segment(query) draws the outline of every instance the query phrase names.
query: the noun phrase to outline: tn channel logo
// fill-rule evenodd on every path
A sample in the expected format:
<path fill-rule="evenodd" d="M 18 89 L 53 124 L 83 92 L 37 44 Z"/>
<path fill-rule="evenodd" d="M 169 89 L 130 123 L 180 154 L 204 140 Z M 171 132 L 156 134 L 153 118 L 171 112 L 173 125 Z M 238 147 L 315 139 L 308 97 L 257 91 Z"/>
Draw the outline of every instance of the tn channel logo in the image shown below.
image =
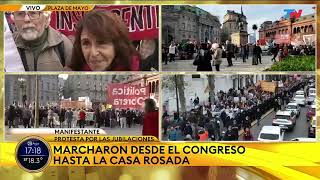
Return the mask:
<path fill-rule="evenodd" d="M 284 9 L 285 14 L 284 17 L 286 19 L 293 18 L 297 19 L 301 17 L 302 11 L 301 9 L 297 10 L 293 9 Z"/>

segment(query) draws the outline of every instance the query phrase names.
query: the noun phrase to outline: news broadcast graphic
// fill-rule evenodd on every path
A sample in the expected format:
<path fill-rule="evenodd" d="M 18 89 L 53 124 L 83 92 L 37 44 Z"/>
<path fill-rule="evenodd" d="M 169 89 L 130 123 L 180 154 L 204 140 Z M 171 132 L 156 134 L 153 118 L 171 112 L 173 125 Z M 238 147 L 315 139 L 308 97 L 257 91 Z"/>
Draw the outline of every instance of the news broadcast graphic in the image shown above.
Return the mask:
<path fill-rule="evenodd" d="M 104 180 L 108 179 L 123 180 L 272 180 L 276 179 L 311 180 L 320 179 L 320 166 L 317 105 L 316 49 L 317 13 L 318 1 L 283 1 L 272 4 L 268 1 L 241 0 L 202 2 L 190 1 L 137 1 L 91 2 L 87 5 L 79 1 L 61 1 L 48 4 L 11 4 L 15 2 L 0 2 L 0 10 L 3 14 L 3 42 L 0 46 L 3 50 L 3 65 L 0 72 L 3 106 L 0 121 L 0 153 L 0 180 Z"/>
<path fill-rule="evenodd" d="M 273 71 L 283 72 L 284 71 L 315 71 L 316 21 L 316 13 L 314 4 L 280 4 L 276 5 L 250 4 L 231 4 L 225 5 L 218 4 L 214 5 L 162 5 L 162 67 L 163 71 L 197 71 L 250 72 Z"/>
<path fill-rule="evenodd" d="M 40 7 L 36 9 L 47 9 L 44 11 L 26 11 L 33 6 L 21 8 L 25 11 L 9 11 L 5 12 L 5 24 L 8 24 L 5 33 L 5 54 L 5 72 L 12 72 L 37 71 L 158 71 L 159 67 L 158 60 L 158 52 L 159 22 L 158 18 L 159 6 L 153 5 L 97 5 L 92 7 L 80 6 L 76 8 L 55 6 L 57 7 L 48 6 Z M 91 48 L 92 46 L 97 47 L 94 53 Z M 102 38 L 103 43 L 99 42 Z M 70 12 L 69 9 L 75 9 Z M 62 11 L 65 9 L 69 11 Z"/>
<path fill-rule="evenodd" d="M 54 135 L 58 132 L 49 129 L 63 128 L 70 128 L 74 133 L 79 128 L 92 129 L 97 128 L 107 135 L 120 136 L 127 136 L 154 135 L 158 138 L 158 125 L 159 85 L 160 77 L 156 74 L 118 75 L 76 75 L 61 74 L 57 75 L 5 75 L 6 85 L 5 116 L 6 140 L 13 140 L 29 133 L 43 133 L 46 135 Z M 29 128 L 36 128 L 47 129 L 47 132 Z M 69 134 L 62 131 L 60 134 Z"/>
<path fill-rule="evenodd" d="M 167 75 L 162 77 L 163 84 L 162 97 L 163 102 L 162 129 L 162 140 L 175 141 L 256 141 L 269 142 L 292 141 L 316 141 L 316 102 L 315 75 L 272 75 L 262 74 L 252 75 L 248 74 L 234 75 L 215 75 L 195 74 L 193 75 Z"/>
<path fill-rule="evenodd" d="M 18 165 L 23 169 L 29 172 L 40 172 L 49 165 L 51 158 L 51 152 L 50 147 L 47 142 L 43 139 L 38 137 L 30 137 L 22 140 L 18 145 L 16 149 L 16 160 Z"/>

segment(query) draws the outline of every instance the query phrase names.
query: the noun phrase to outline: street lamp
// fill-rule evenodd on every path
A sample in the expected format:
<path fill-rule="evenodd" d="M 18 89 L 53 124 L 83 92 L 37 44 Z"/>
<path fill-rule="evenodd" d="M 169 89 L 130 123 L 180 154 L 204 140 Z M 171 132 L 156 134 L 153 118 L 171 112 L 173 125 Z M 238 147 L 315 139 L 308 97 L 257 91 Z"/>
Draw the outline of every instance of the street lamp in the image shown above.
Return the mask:
<path fill-rule="evenodd" d="M 25 103 L 27 99 L 25 98 L 27 98 L 25 90 L 26 84 L 25 86 L 26 79 L 21 77 L 18 78 L 18 79 L 20 91 L 19 102 L 20 100 L 21 104 L 23 104 L 24 107 L 25 105 Z"/>
<path fill-rule="evenodd" d="M 177 111 L 177 115 L 179 119 L 179 105 L 178 90 L 177 79 L 177 75 L 174 75 L 175 81 L 175 87 L 176 97 Z"/>

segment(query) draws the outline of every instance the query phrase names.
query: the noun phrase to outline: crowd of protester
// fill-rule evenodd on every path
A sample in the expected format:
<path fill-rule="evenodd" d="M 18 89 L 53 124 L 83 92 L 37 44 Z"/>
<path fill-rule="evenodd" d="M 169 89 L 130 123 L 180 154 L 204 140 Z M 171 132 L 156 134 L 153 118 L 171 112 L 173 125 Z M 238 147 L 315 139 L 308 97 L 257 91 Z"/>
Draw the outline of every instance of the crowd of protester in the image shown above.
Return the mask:
<path fill-rule="evenodd" d="M 162 45 L 162 60 L 166 65 L 169 62 L 173 62 L 177 58 L 181 60 L 185 59 L 194 60 L 193 65 L 197 66 L 197 71 L 212 71 L 212 66 L 215 66 L 216 71 L 220 71 L 220 66 L 222 62 L 222 58 L 226 58 L 228 63 L 227 67 L 233 66 L 233 60 L 241 59 L 245 64 L 249 58 L 249 55 L 252 56 L 252 65 L 262 64 L 262 55 L 271 55 L 272 57 L 271 61 L 275 62 L 280 61 L 289 56 L 308 55 L 315 55 L 315 46 L 307 45 L 300 45 L 294 46 L 290 44 L 272 44 L 268 46 L 263 47 L 257 44 L 243 44 L 239 46 L 232 44 L 228 39 L 225 43 L 220 43 L 222 44 L 208 42 L 206 43 L 200 43 L 196 41 L 193 42 L 191 41 L 184 43 L 177 43 L 173 42 L 168 46 Z M 264 49 L 265 51 L 261 50 Z"/>
<path fill-rule="evenodd" d="M 171 116 L 165 111 L 162 117 L 163 121 L 163 137 L 164 137 L 171 141 L 181 140 L 192 141 L 190 140 L 209 141 L 216 141 L 223 140 L 227 141 L 248 140 L 253 140 L 252 133 L 250 132 L 251 124 L 255 121 L 259 124 L 261 117 L 269 111 L 273 110 L 276 111 L 281 109 L 281 107 L 288 103 L 296 91 L 304 87 L 307 84 L 305 80 L 286 83 L 283 88 L 278 88 L 276 92 L 268 92 L 262 91 L 260 85 L 254 88 L 250 87 L 241 89 L 239 91 L 231 89 L 227 92 L 219 91 L 216 95 L 216 100 L 211 103 L 209 98 L 208 103 L 200 104 L 196 97 L 193 103 L 193 107 L 188 111 L 183 113 L 179 116 L 176 112 Z M 240 138 L 240 131 L 244 133 L 241 140 Z M 237 101 L 235 101 L 235 97 L 239 97 Z"/>

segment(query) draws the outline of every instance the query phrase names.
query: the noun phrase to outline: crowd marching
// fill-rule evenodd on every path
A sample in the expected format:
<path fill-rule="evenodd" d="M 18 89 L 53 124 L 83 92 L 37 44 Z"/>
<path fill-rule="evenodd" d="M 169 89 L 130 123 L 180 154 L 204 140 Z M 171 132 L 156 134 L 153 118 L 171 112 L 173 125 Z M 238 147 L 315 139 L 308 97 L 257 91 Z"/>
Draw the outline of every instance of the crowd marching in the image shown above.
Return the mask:
<path fill-rule="evenodd" d="M 220 71 L 220 66 L 222 62 L 222 58 L 226 58 L 228 63 L 228 67 L 233 66 L 233 59 L 236 60 L 241 59 L 245 63 L 249 59 L 249 55 L 252 55 L 252 65 L 262 64 L 262 55 L 272 55 L 271 61 L 275 62 L 278 61 L 282 61 L 285 57 L 289 56 L 308 55 L 315 55 L 315 46 L 307 45 L 300 45 L 294 46 L 290 44 L 274 44 L 261 48 L 261 46 L 257 44 L 244 44 L 240 46 L 234 45 L 228 39 L 225 44 L 211 43 L 199 43 L 196 41 L 192 42 L 180 43 L 177 44 L 173 42 L 168 46 L 162 45 L 162 60 L 165 64 L 175 61 L 177 55 L 180 60 L 186 59 L 190 59 L 194 60 L 193 65 L 197 66 L 197 71 L 212 71 L 212 66 L 215 66 L 216 71 Z"/>
<path fill-rule="evenodd" d="M 220 91 L 216 95 L 216 100 L 212 103 L 210 103 L 210 97 L 208 103 L 199 104 L 199 98 L 195 98 L 193 101 L 193 107 L 188 111 L 181 114 L 180 116 L 175 112 L 172 118 L 166 111 L 162 116 L 163 122 L 163 131 L 164 137 L 171 141 L 181 140 L 190 141 L 194 140 L 205 141 L 216 141 L 223 140 L 227 141 L 248 140 L 253 140 L 252 134 L 250 131 L 251 126 L 254 121 L 259 125 L 262 116 L 268 112 L 273 110 L 275 111 L 279 110 L 287 104 L 293 96 L 296 91 L 304 87 L 306 84 L 306 80 L 304 80 L 287 83 L 283 87 L 278 89 L 275 93 L 262 91 L 260 86 L 241 89 L 239 91 L 231 89 L 227 92 Z M 239 99 L 236 102 L 235 99 Z"/>
<path fill-rule="evenodd" d="M 99 128 L 102 126 L 114 128 L 115 127 L 125 128 L 127 127 L 131 128 L 135 124 L 143 124 L 143 112 L 139 110 L 122 109 L 122 110 L 109 109 L 104 111 L 89 109 L 77 109 L 65 108 L 67 109 L 56 107 L 41 107 L 39 110 L 39 125 L 43 127 L 55 128 L 56 127 L 64 128 L 65 127 L 70 128 L 74 128 L 78 126 L 81 128 L 94 125 L 94 126 Z M 6 113 L 6 118 L 8 122 L 9 128 L 14 127 L 18 127 L 19 124 L 23 124 L 25 128 L 34 126 L 34 109 L 30 108 L 15 106 L 11 105 Z M 93 114 L 92 118 L 88 118 L 89 114 Z"/>
<path fill-rule="evenodd" d="M 95 110 L 91 109 L 77 109 L 53 107 L 41 107 L 39 110 L 39 127 L 60 128 L 77 128 L 75 127 L 85 128 L 85 126 L 100 128 L 104 127 L 117 128 L 130 128 L 136 125 L 143 125 L 142 130 L 142 135 L 148 135 L 158 137 L 158 109 L 154 100 L 152 99 L 146 99 L 144 102 L 144 110 L 136 109 L 111 109 L 101 110 L 97 107 Z M 23 124 L 25 128 L 35 127 L 35 109 L 31 107 L 14 105 L 10 105 L 10 107 L 5 109 L 5 118 L 6 124 L 10 128 L 19 128 L 19 125 Z"/>

